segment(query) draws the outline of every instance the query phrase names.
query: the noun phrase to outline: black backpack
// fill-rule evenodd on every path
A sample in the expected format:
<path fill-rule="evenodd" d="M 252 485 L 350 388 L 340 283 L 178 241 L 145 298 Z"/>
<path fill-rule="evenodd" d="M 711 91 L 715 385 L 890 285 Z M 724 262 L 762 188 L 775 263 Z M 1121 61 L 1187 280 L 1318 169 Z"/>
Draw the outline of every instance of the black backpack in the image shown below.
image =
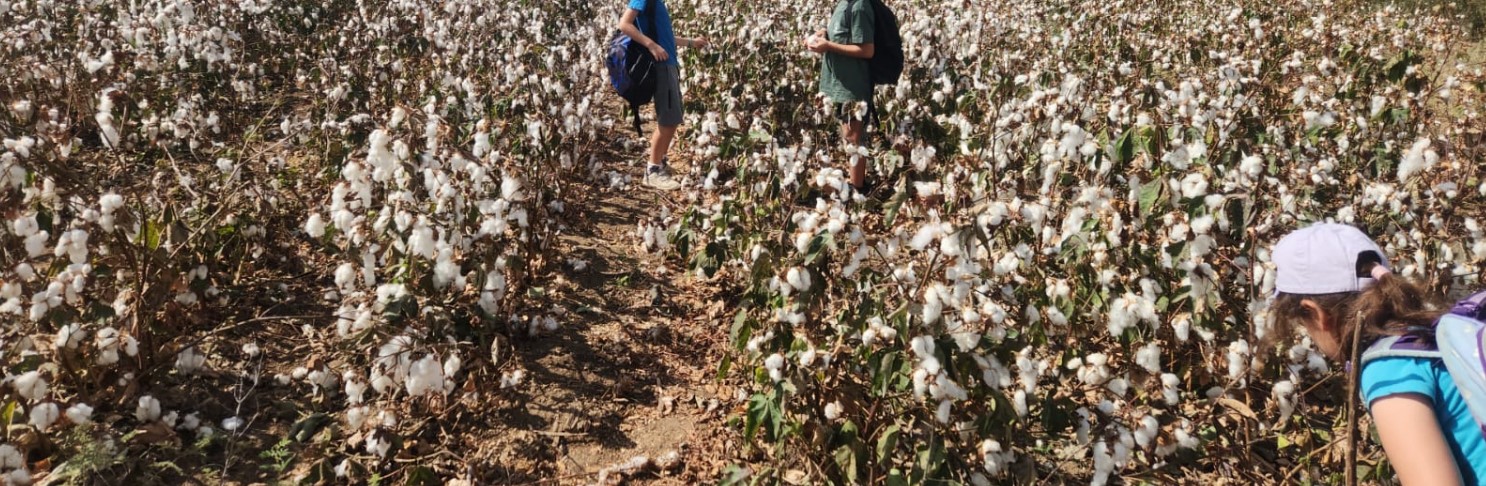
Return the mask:
<path fill-rule="evenodd" d="M 874 16 L 874 56 L 868 60 L 873 85 L 896 85 L 902 74 L 905 62 L 900 31 L 896 15 L 882 0 L 867 0 L 873 10 Z"/>
<path fill-rule="evenodd" d="M 633 118 L 633 125 L 637 133 L 643 136 L 639 108 L 652 100 L 657 90 L 656 74 L 654 70 L 655 61 L 649 50 L 620 31 L 615 31 L 610 40 L 605 58 L 609 81 L 614 90 L 626 101 Z M 649 20 L 653 33 L 657 30 L 652 7 L 648 3 L 646 9 L 640 13 L 640 19 Z"/>

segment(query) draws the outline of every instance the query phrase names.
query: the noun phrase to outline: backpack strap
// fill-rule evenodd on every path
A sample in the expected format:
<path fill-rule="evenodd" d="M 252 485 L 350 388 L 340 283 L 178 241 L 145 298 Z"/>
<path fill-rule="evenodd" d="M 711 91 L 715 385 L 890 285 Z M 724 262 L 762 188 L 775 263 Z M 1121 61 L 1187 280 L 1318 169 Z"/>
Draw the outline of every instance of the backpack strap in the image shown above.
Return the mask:
<path fill-rule="evenodd" d="M 1468 317 L 1477 320 L 1486 320 L 1486 300 L 1486 291 L 1481 291 L 1459 301 L 1453 306 L 1449 312 L 1451 314 Z"/>
<path fill-rule="evenodd" d="M 1442 354 L 1436 345 L 1417 333 L 1399 336 L 1390 336 L 1377 340 L 1364 351 L 1359 359 L 1361 367 L 1375 360 L 1390 357 L 1408 357 L 1432 359 L 1441 358 Z"/>

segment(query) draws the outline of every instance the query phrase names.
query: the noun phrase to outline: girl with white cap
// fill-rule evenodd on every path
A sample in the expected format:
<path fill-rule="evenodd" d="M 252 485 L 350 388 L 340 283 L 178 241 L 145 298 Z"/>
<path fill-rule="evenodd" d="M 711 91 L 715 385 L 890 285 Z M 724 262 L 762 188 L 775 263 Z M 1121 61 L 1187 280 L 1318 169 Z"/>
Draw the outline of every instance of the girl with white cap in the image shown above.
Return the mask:
<path fill-rule="evenodd" d="M 1360 394 L 1375 421 L 1379 438 L 1400 481 L 1405 485 L 1483 484 L 1486 479 L 1486 439 L 1445 365 L 1437 358 L 1414 356 L 1387 356 L 1353 367 L 1359 353 L 1384 337 L 1405 336 L 1434 350 L 1435 325 L 1445 311 L 1440 296 L 1432 295 L 1420 285 L 1391 272 L 1381 249 L 1356 227 L 1338 224 L 1317 224 L 1290 233 L 1275 245 L 1272 256 L 1276 267 L 1276 293 L 1271 309 L 1277 331 L 1290 331 L 1296 323 L 1304 327 L 1317 348 L 1334 361 L 1345 362 L 1351 372 L 1352 400 Z M 1349 484 L 1354 480 L 1355 466 L 1348 469 Z"/>

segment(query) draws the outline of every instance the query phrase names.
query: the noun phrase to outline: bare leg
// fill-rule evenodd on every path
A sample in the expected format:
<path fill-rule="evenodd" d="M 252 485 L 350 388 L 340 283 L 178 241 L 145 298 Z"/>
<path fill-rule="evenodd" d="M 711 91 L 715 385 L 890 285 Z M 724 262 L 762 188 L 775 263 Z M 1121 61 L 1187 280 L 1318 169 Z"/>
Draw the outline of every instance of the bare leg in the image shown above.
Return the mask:
<path fill-rule="evenodd" d="M 864 130 L 864 124 L 862 120 L 854 119 L 850 121 L 842 124 L 842 131 L 846 143 L 854 147 L 862 145 Z M 855 156 L 851 157 L 854 162 L 850 168 L 849 173 L 849 182 L 852 187 L 856 189 L 860 189 L 865 186 L 866 170 L 866 157 Z"/>
<path fill-rule="evenodd" d="M 658 125 L 651 139 L 652 142 L 649 161 L 650 165 L 660 165 L 671 145 L 678 127 L 676 126 L 662 126 Z"/>

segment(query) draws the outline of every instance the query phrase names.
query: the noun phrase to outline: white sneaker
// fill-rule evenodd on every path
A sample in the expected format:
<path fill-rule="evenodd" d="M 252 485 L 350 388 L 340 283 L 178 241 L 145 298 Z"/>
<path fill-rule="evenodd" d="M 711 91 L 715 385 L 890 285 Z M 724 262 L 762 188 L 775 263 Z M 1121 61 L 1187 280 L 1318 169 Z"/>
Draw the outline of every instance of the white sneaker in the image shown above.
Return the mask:
<path fill-rule="evenodd" d="M 647 186 L 663 191 L 672 191 L 680 187 L 680 183 L 674 180 L 665 166 L 647 166 L 643 179 L 643 183 Z"/>

